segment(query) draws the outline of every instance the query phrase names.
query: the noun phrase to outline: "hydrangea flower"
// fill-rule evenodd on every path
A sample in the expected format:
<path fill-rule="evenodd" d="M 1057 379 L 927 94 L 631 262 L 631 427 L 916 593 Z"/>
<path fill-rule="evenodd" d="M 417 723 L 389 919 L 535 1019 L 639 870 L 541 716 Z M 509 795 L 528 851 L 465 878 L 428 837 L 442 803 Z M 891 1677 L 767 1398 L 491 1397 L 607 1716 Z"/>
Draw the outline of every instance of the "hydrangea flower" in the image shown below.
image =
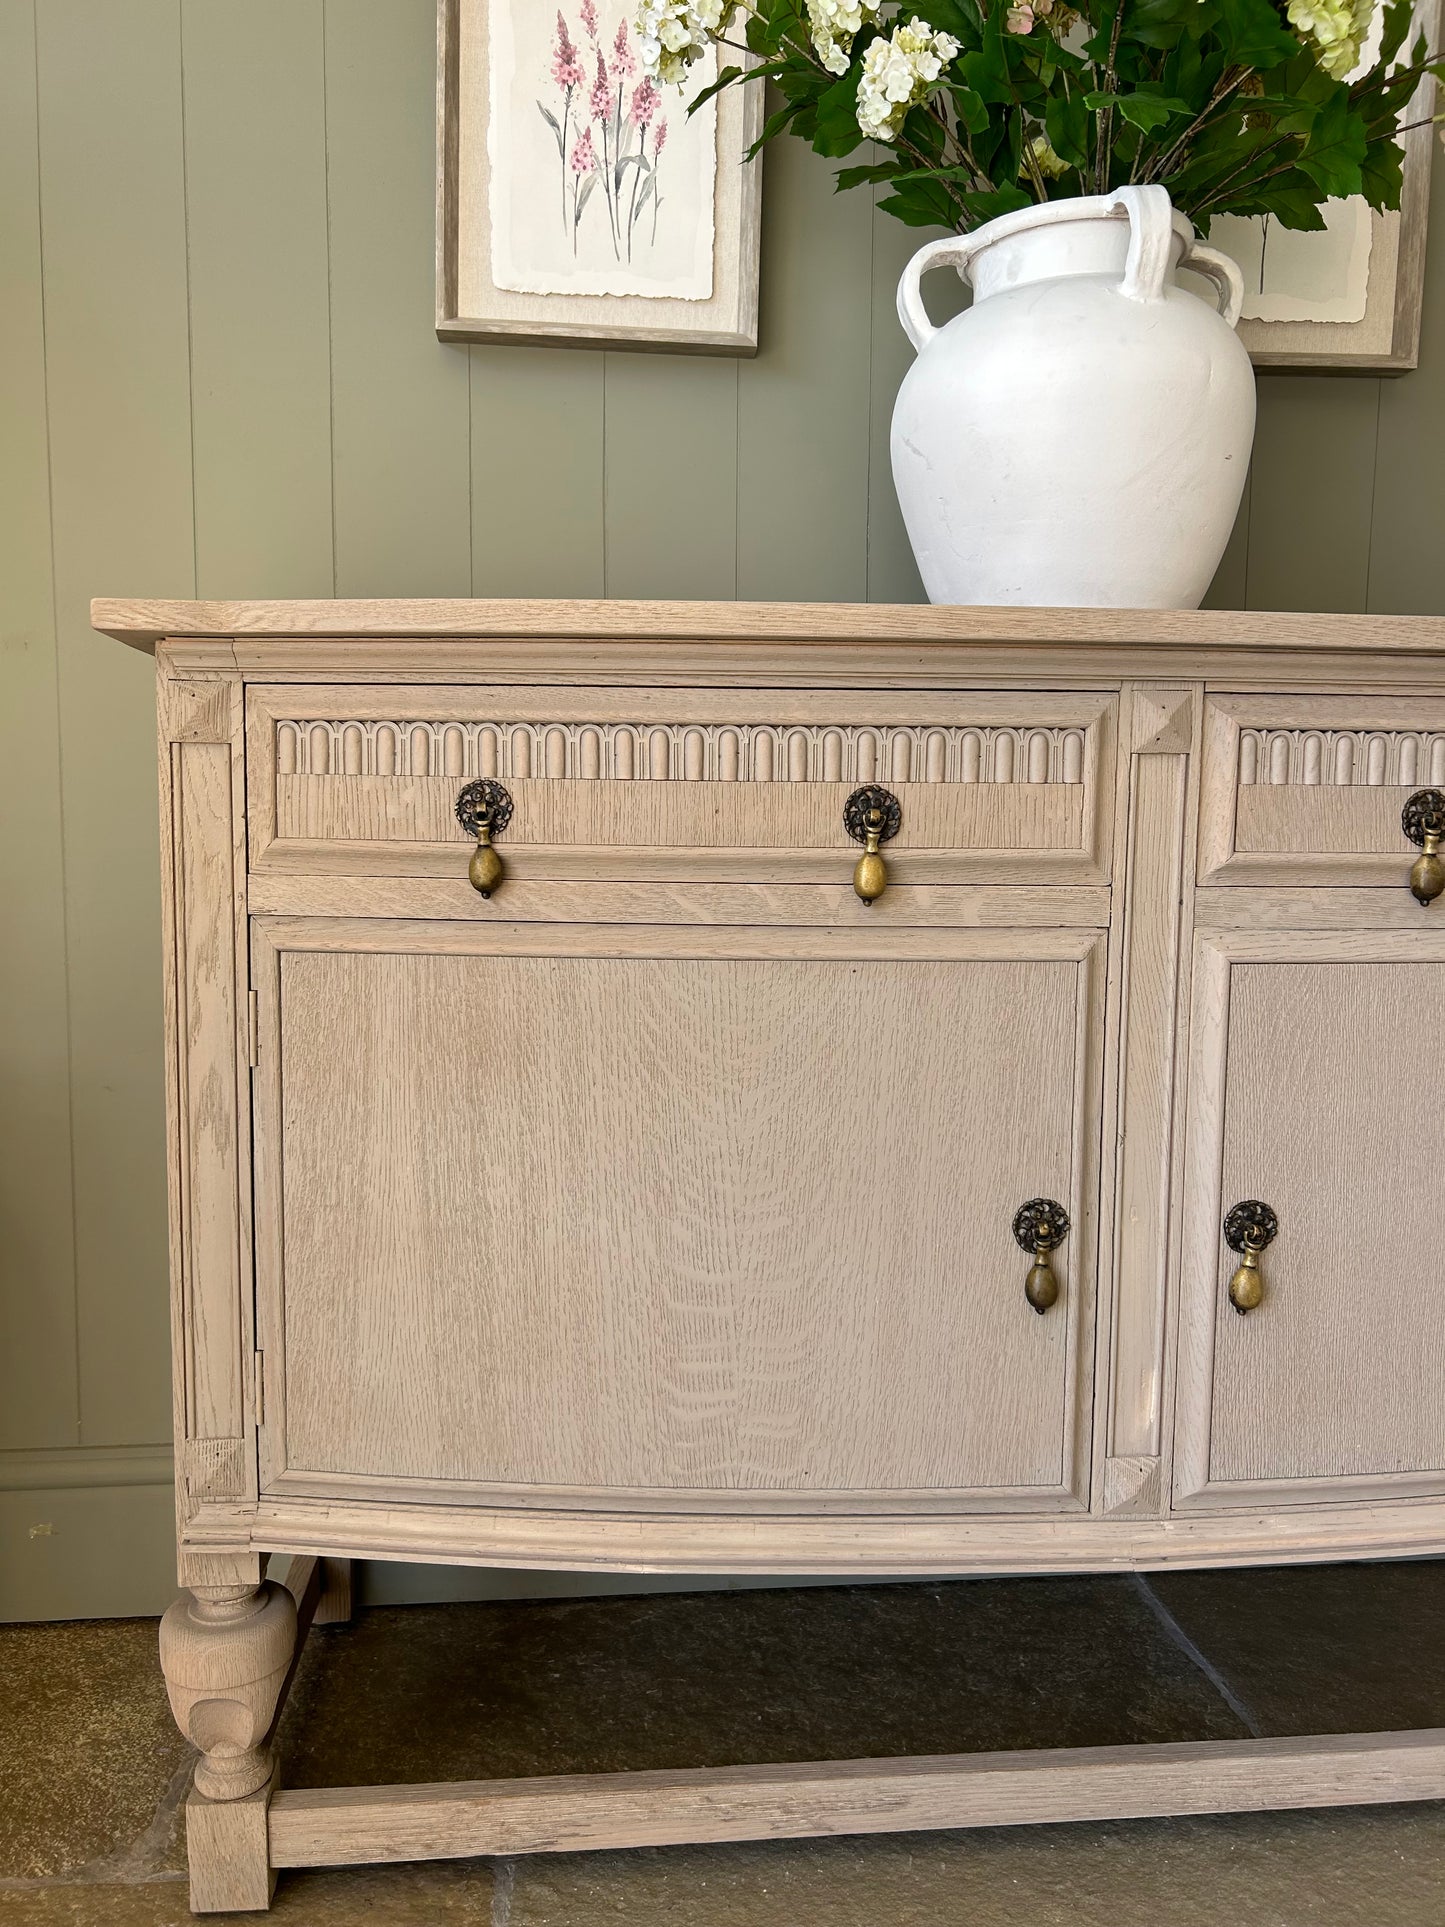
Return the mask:
<path fill-rule="evenodd" d="M 961 49 L 959 43 L 949 34 L 934 31 L 917 16 L 909 24 L 897 26 L 889 37 L 875 39 L 865 51 L 857 98 L 857 119 L 865 137 L 889 143 L 897 138 L 909 109 L 926 97 L 928 90 Z"/>
<path fill-rule="evenodd" d="M 1059 179 L 1069 171 L 1069 166 L 1055 150 L 1044 134 L 1034 135 L 1028 144 L 1028 156 L 1037 172 L 1047 179 Z M 1029 170 L 1027 164 L 1020 171 L 1021 175 Z"/>
<path fill-rule="evenodd" d="M 1294 29 L 1316 44 L 1322 68 L 1336 80 L 1344 80 L 1356 67 L 1374 12 L 1373 0 L 1288 0 L 1287 19 Z"/>
<path fill-rule="evenodd" d="M 877 21 L 879 0 L 807 0 L 812 41 L 822 63 L 828 70 L 840 76 L 848 71 L 853 43 L 865 24 Z"/>
<path fill-rule="evenodd" d="M 667 83 L 682 84 L 689 67 L 706 53 L 710 36 L 724 31 L 736 11 L 740 0 L 642 0 L 635 22 L 644 70 Z"/>
<path fill-rule="evenodd" d="M 1014 35 L 1025 36 L 1031 33 L 1035 23 L 1035 14 L 1033 6 L 1028 4 L 1017 4 L 1009 7 L 1006 18 L 1006 29 Z"/>

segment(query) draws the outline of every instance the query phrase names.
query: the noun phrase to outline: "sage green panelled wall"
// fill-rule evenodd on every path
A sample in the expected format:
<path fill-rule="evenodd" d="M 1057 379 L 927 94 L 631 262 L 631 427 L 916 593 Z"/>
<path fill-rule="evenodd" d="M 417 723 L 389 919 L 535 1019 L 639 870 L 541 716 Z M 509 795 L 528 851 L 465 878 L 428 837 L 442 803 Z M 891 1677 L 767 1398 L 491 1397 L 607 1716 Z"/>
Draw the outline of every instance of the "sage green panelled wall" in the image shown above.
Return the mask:
<path fill-rule="evenodd" d="M 897 272 L 919 237 L 832 190 L 830 169 L 793 145 L 768 156 L 761 353 L 755 362 L 437 344 L 432 330 L 433 0 L 0 0 L 0 981 L 0 1616 L 155 1611 L 171 1594 L 157 874 L 150 663 L 89 632 L 91 595 L 552 594 L 910 600 L 920 594 L 887 474 L 887 417 L 909 353 L 891 310 Z M 1422 371 L 1400 380 L 1265 379 L 1252 488 L 1214 599 L 1265 607 L 1445 611 L 1445 247 L 1435 249 Z M 438 1591 L 452 1580 L 391 1574 L 374 1585 Z"/>

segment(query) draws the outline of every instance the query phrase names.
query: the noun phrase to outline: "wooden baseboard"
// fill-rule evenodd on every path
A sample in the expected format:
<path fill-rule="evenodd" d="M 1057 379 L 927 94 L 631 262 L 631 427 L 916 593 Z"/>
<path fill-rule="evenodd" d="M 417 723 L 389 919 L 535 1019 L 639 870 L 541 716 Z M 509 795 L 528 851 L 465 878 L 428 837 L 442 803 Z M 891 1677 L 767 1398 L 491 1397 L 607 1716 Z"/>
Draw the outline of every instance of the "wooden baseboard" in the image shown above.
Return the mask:
<path fill-rule="evenodd" d="M 730 1841 L 1429 1800 L 1445 1797 L 1445 1728 L 1395 1733 L 1044 1750 L 937 1757 L 629 1773 L 450 1784 L 280 1791 L 270 1806 L 270 1863 L 277 1868 Z"/>

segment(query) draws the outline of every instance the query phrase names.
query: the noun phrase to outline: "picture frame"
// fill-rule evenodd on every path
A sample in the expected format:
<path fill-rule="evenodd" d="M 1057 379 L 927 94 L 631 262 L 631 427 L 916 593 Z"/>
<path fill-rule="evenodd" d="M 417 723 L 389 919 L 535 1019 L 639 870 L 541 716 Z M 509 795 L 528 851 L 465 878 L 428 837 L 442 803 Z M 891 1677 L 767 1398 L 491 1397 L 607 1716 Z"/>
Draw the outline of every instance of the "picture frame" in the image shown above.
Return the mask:
<path fill-rule="evenodd" d="M 1429 125 L 1415 125 L 1403 136 L 1404 160 L 1400 210 L 1375 213 L 1360 199 L 1327 204 L 1328 234 L 1290 233 L 1256 219 L 1220 218 L 1211 224 L 1210 243 L 1239 261 L 1246 277 L 1246 306 L 1237 330 L 1257 369 L 1324 372 L 1405 372 L 1418 366 L 1433 149 L 1437 131 Z M 1423 30 L 1433 50 L 1440 48 L 1441 0 L 1419 0 L 1411 42 Z M 1426 79 L 1405 114 L 1406 122 L 1427 121 L 1435 106 L 1435 82 Z M 1275 267 L 1275 287 L 1269 287 L 1262 268 L 1266 260 Z M 1384 0 L 1377 0 L 1376 17 L 1383 12 Z"/>
<path fill-rule="evenodd" d="M 615 0 L 547 0 L 438 0 L 436 329 L 439 338 L 745 356 L 757 354 L 761 169 L 744 157 L 763 124 L 760 87 L 729 87 L 690 119 L 685 106 L 708 77 L 698 73 L 686 90 L 658 85 L 644 94 L 629 4 Z"/>

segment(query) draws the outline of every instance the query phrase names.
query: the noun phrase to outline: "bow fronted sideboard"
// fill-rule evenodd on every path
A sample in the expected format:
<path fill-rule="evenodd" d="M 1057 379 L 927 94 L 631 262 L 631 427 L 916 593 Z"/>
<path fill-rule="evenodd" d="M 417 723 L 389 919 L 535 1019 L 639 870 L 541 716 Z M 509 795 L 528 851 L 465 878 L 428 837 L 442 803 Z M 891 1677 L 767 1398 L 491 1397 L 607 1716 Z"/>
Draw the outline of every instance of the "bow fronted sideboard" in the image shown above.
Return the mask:
<path fill-rule="evenodd" d="M 162 1625 L 162 1658 L 177 1720 L 202 1753 L 188 1812 L 193 1907 L 265 1908 L 278 1867 L 377 1860 L 1445 1796 L 1445 1731 L 747 1767 L 387 1788 L 284 1790 L 269 1737 L 307 1623 L 345 1614 L 345 1561 L 356 1556 L 599 1572 L 885 1575 L 1095 1571 L 1445 1553 L 1445 1245 L 1429 1230 L 1445 1148 L 1437 1034 L 1445 981 L 1445 619 L 622 602 L 100 603 L 95 626 L 157 656 L 164 877 L 178 1545 L 183 1596 Z"/>

